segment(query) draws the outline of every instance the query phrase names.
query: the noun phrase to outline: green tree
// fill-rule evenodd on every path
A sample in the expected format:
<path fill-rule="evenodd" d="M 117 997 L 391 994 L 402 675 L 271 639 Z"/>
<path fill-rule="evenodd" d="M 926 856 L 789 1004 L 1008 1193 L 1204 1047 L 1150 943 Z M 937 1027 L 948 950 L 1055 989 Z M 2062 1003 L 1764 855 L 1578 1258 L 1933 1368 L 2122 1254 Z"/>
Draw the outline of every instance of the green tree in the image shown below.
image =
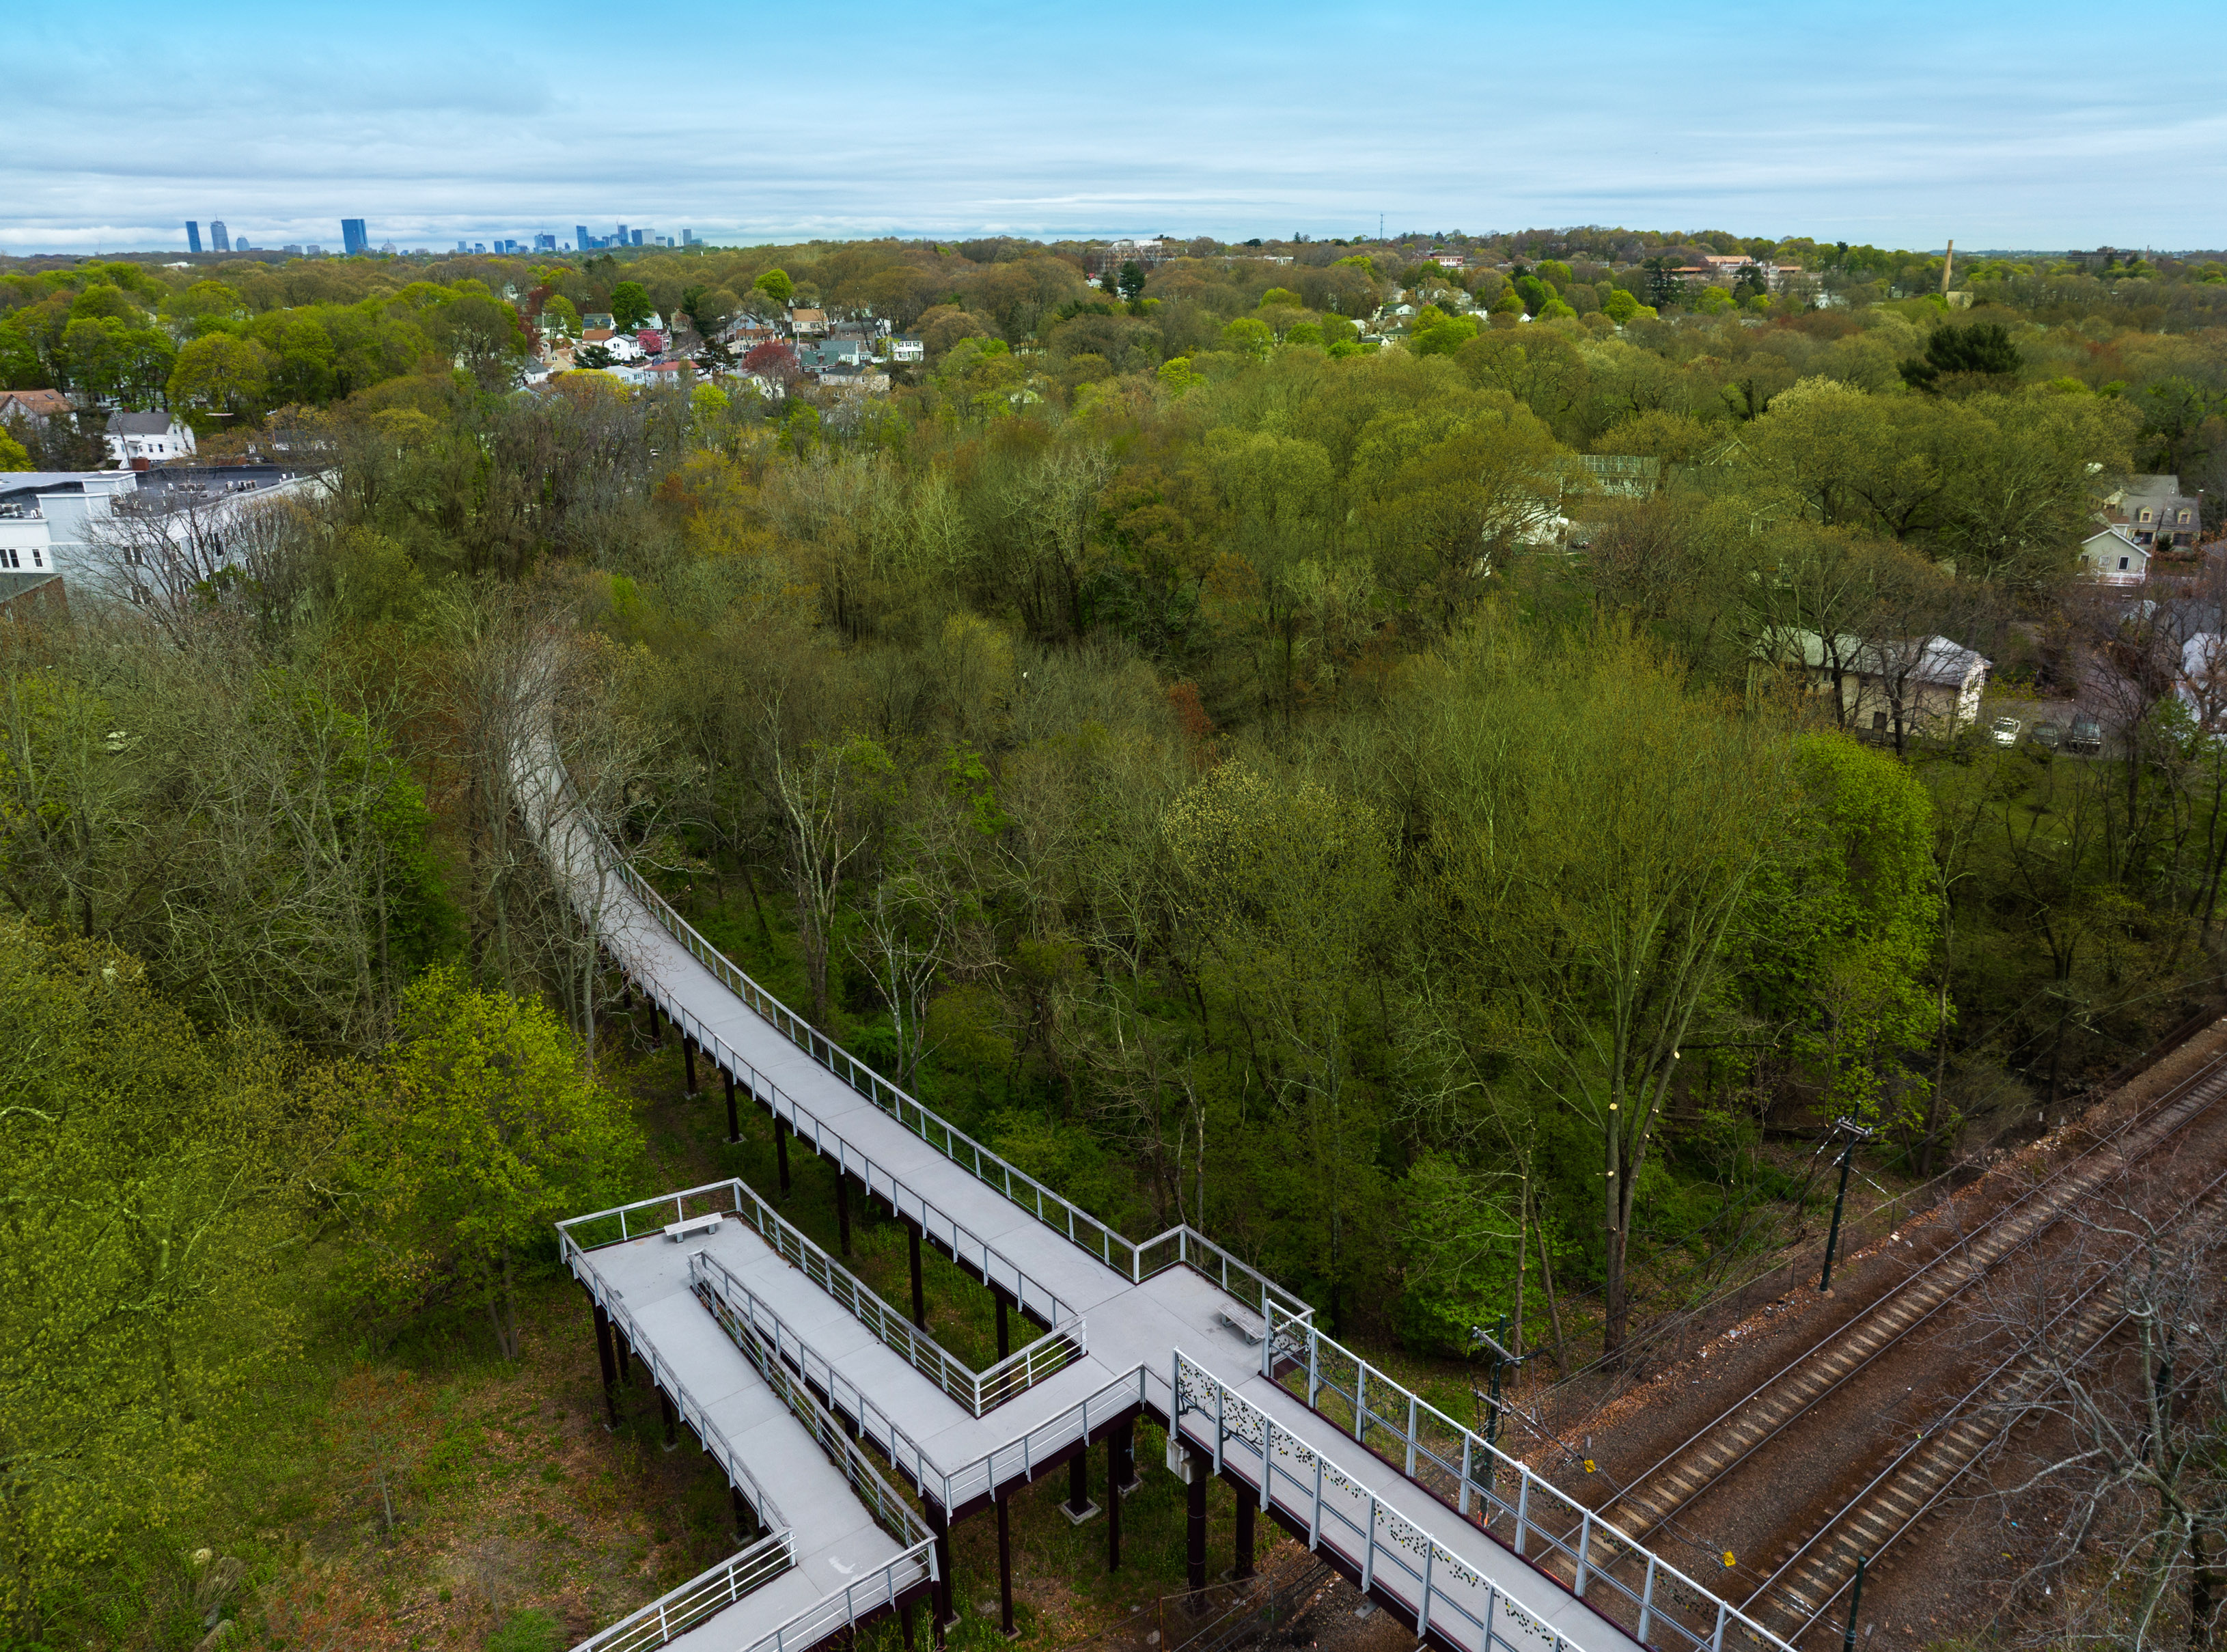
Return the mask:
<path fill-rule="evenodd" d="M 640 328 L 653 313 L 655 307 L 644 284 L 634 280 L 618 283 L 611 290 L 610 310 L 616 330 L 628 333 Z"/>
<path fill-rule="evenodd" d="M 235 417 L 258 414 L 266 403 L 274 363 L 270 352 L 258 342 L 224 334 L 214 334 L 191 341 L 182 348 L 167 388 L 172 406 L 201 408 Z"/>
<path fill-rule="evenodd" d="M 763 294 L 776 304 L 785 306 L 791 301 L 794 291 L 794 284 L 787 272 L 778 268 L 771 268 L 759 275 L 752 284 L 755 291 Z"/>
<path fill-rule="evenodd" d="M 0 918 L 0 1635 L 36 1636 L 41 1615 L 86 1586 L 137 1531 L 179 1545 L 178 1520 L 203 1508 L 213 1471 L 251 1427 L 259 1385 L 290 1365 L 301 1343 L 299 1260 L 311 1230 L 307 1189 L 333 1139 L 329 1109 L 297 1087 L 282 1051 L 255 1035 L 205 1037 L 153 991 L 135 960 L 102 943 L 68 940 L 12 915 Z"/>
<path fill-rule="evenodd" d="M 1123 300 L 1133 302 L 1139 298 L 1145 284 L 1145 274 L 1141 266 L 1133 260 L 1124 262 L 1118 273 L 1116 282 L 1117 290 Z"/>
<path fill-rule="evenodd" d="M 382 1306 L 412 1310 L 455 1292 L 487 1313 L 503 1357 L 517 1358 L 516 1277 L 527 1255 L 546 1246 L 550 1222 L 616 1193 L 641 1150 L 629 1106 L 584 1072 L 575 1039 L 541 999 L 472 988 L 454 966 L 441 966 L 423 977 L 404 995 L 397 1049 L 359 1090 L 361 1111 L 348 1132 L 346 1158 L 366 1208 L 364 1286 Z"/>

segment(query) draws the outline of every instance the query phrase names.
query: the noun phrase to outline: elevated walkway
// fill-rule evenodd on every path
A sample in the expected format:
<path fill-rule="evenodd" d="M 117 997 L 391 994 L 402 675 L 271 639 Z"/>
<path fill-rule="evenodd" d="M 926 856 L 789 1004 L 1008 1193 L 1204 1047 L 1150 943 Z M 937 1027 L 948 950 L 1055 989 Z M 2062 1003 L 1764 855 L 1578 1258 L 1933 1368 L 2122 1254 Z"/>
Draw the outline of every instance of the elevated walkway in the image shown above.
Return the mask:
<path fill-rule="evenodd" d="M 1195 1484 L 1216 1473 L 1436 1645 L 1462 1652 L 1623 1652 L 1645 1643 L 1669 1652 L 1784 1652 L 1782 1642 L 1313 1329 L 1311 1307 L 1187 1227 L 1140 1242 L 1129 1241 L 962 1135 L 802 1023 L 712 948 L 629 869 L 609 865 L 569 813 L 561 780 L 528 804 L 530 816 L 604 949 L 726 1083 L 730 1105 L 747 1099 L 973 1274 L 1063 1330 L 1061 1362 L 986 1409 L 972 1410 L 899 1347 L 905 1336 L 878 1309 L 791 1271 L 740 1219 L 680 1241 L 631 1235 L 751 1204 L 756 1196 L 724 1182 L 561 1225 L 568 1264 L 600 1304 L 652 1291 L 661 1311 L 638 1324 L 644 1352 L 711 1387 L 711 1372 L 756 1362 L 792 1375 L 916 1488 L 937 1532 L 1107 1437 L 1144 1413 L 1171 1430 L 1170 1466 Z M 756 1598 L 731 1614 L 752 1626 L 728 1644 L 750 1645 L 769 1609 Z M 948 1546 L 937 1542 L 932 1562 L 943 1602 L 949 1602 Z M 808 1645 L 784 1630 L 783 1652 Z"/>

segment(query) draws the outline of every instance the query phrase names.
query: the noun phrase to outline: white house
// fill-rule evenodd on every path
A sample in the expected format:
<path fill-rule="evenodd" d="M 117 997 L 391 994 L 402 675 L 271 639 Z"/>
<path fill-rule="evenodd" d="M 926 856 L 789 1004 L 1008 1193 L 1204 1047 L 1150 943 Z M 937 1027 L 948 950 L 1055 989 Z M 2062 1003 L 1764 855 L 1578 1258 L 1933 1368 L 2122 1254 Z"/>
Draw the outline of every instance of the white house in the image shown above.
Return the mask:
<path fill-rule="evenodd" d="M 0 572 L 60 572 L 75 590 L 144 600 L 150 590 L 172 585 L 182 591 L 239 562 L 251 516 L 264 502 L 322 484 L 316 476 L 272 466 L 248 466 L 152 475 L 136 470 L 64 473 L 16 473 L 0 475 Z"/>
<path fill-rule="evenodd" d="M 1977 653 L 1942 636 L 1868 641 L 1841 635 L 1829 650 L 1822 635 L 1804 630 L 1781 634 L 1759 644 L 1757 652 L 1791 662 L 1797 656 L 1813 693 L 1823 697 L 1839 693 L 1838 706 L 1846 729 L 1886 734 L 1898 722 L 1907 732 L 1948 737 L 1976 721 L 1990 662 Z"/>
<path fill-rule="evenodd" d="M 2145 582 L 2152 551 L 2115 526 L 2104 528 L 2081 542 L 2077 564 L 2083 574 L 2106 585 L 2138 586 Z"/>
<path fill-rule="evenodd" d="M 121 467 L 137 469 L 191 456 L 196 450 L 193 431 L 169 413 L 116 411 L 110 416 L 105 437 L 111 461 Z"/>
<path fill-rule="evenodd" d="M 925 358 L 924 341 L 916 335 L 897 335 L 888 340 L 889 359 L 896 362 L 912 362 L 923 361 Z"/>

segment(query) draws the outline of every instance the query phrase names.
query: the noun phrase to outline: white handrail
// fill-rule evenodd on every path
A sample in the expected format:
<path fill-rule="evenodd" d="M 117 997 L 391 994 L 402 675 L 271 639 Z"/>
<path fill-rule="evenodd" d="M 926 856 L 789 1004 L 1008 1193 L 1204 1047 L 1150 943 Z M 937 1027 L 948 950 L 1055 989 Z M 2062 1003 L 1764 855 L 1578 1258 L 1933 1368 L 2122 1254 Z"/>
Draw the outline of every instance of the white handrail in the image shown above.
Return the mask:
<path fill-rule="evenodd" d="M 1372 1435 L 1390 1435 L 1406 1477 L 1467 1521 L 1477 1509 L 1488 1530 L 1496 1519 L 1509 1521 L 1513 1547 L 1517 1554 L 1559 1556 L 1569 1566 L 1575 1591 L 1582 1598 L 1595 1586 L 1606 1588 L 1637 1639 L 1659 1638 L 1668 1628 L 1693 1652 L 1719 1652 L 1726 1630 L 1738 1627 L 1777 1652 L 1794 1652 L 1789 1643 L 1574 1500 L 1522 1464 L 1309 1324 L 1281 1320 L 1271 1313 L 1261 1349 L 1260 1375 L 1319 1415 L 1323 1394 L 1336 1394 L 1352 1413 L 1352 1437 L 1366 1450 Z M 1708 1619 L 1707 1630 L 1695 1630 L 1665 1605 L 1665 1601 L 1686 1604 Z M 1614 1570 L 1628 1561 L 1639 1561 L 1636 1585 Z M 1285 1386 L 1286 1369 L 1304 1386 L 1304 1394 Z M 1433 1445 L 1425 1425 L 1441 1431 Z M 1452 1483 L 1452 1497 L 1433 1481 Z"/>
<path fill-rule="evenodd" d="M 1575 1644 L 1547 1625 L 1547 1620 L 1426 1530 L 1386 1506 L 1362 1479 L 1289 1432 L 1178 1348 L 1171 1356 L 1171 1434 L 1246 1480 L 1264 1508 L 1274 1504 L 1309 1535 L 1309 1546 L 1334 1551 L 1362 1578 L 1364 1590 L 1379 1589 L 1401 1604 L 1420 1639 L 1431 1630 L 1473 1652 L 1576 1652 Z"/>
<path fill-rule="evenodd" d="M 653 1213 L 642 1234 L 714 1211 L 688 1209 L 690 1199 L 731 1200 L 717 1209 L 750 1222 L 770 1247 L 840 1304 L 858 1323 L 979 1418 L 1088 1350 L 1087 1325 L 1079 1313 L 1057 1322 L 1041 1337 L 979 1373 L 942 1347 L 803 1234 L 738 1177 L 727 1179 L 564 1220 L 556 1224 L 563 1258 L 597 1249 L 575 1231 L 589 1224 L 616 1221 L 618 1235 L 603 1243 L 622 1243 L 641 1234 L 629 1231 L 627 1218 L 636 1212 Z M 1059 1299 L 1046 1292 L 1043 1298 L 1057 1306 Z"/>

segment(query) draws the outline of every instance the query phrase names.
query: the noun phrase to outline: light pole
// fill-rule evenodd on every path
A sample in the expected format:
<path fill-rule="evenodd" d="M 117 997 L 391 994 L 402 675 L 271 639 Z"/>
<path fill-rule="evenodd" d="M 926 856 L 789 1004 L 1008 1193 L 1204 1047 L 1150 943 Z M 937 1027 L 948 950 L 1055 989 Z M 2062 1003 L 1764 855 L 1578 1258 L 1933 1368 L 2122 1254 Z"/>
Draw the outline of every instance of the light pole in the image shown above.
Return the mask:
<path fill-rule="evenodd" d="M 1829 1292 L 1832 1272 L 1854 1152 L 1857 1145 L 1871 1138 L 1873 1132 L 1850 1118 L 1844 1117 L 1835 1121 L 1835 1130 L 1848 1132 L 1849 1140 L 1841 1159 L 1839 1180 L 1819 1288 L 1821 1294 Z"/>

